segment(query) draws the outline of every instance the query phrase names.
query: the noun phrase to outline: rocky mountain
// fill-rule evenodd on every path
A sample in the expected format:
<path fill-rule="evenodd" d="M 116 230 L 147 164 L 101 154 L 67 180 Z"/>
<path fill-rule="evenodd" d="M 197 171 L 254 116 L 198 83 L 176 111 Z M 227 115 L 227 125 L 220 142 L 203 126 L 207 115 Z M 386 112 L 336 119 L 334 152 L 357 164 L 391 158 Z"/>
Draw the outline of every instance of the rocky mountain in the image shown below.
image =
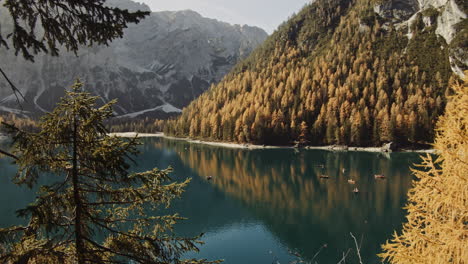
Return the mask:
<path fill-rule="evenodd" d="M 164 117 L 176 113 L 204 91 L 212 84 L 219 82 L 239 60 L 249 55 L 254 48 L 265 40 L 267 35 L 262 29 L 248 26 L 232 25 L 204 17 L 193 11 L 188 10 L 175 12 L 154 12 L 140 23 L 136 25 L 129 25 L 122 39 L 115 40 L 109 47 L 83 47 L 77 55 L 64 52 L 58 57 L 39 55 L 35 58 L 35 63 L 28 62 L 19 56 L 14 56 L 11 51 L 0 50 L 0 56 L 3 68 L 26 97 L 23 107 L 27 115 L 38 115 L 51 110 L 64 91 L 78 78 L 84 81 L 86 89 L 101 97 L 106 101 L 117 98 L 118 102 L 115 109 L 117 115 L 126 117 L 147 116 Z M 0 78 L 0 111 L 20 113 L 15 98 L 5 80 Z M 148 6 L 127 0 L 108 0 L 108 4 L 124 9 L 150 11 Z M 4 14 L 5 10 L 0 8 L 0 23 L 2 32 L 8 32 L 8 28 L 11 24 L 10 17 Z"/>
<path fill-rule="evenodd" d="M 442 37 L 449 46 L 450 51 L 449 58 L 452 70 L 463 79 L 464 74 L 463 69 L 467 69 L 468 62 L 467 23 L 468 2 L 461 0 L 393 0 L 377 2 L 374 7 L 374 11 L 381 17 L 390 19 L 399 30 L 407 29 L 407 36 L 410 41 L 413 37 L 418 17 L 422 17 L 424 28 L 429 29 L 435 28 L 435 35 Z"/>
<path fill-rule="evenodd" d="M 432 142 L 434 135 L 434 126 L 439 116 L 444 112 L 449 84 L 464 77 L 464 71 L 468 69 L 468 2 L 461 0 L 317 0 L 306 6 L 296 15 L 286 22 L 246 59 L 241 62 L 217 85 L 211 88 L 188 106 L 177 120 L 166 122 L 164 131 L 171 135 L 216 140 L 277 145 L 303 144 L 324 145 L 379 146 L 386 142 L 397 142 L 404 145 L 418 145 Z"/>

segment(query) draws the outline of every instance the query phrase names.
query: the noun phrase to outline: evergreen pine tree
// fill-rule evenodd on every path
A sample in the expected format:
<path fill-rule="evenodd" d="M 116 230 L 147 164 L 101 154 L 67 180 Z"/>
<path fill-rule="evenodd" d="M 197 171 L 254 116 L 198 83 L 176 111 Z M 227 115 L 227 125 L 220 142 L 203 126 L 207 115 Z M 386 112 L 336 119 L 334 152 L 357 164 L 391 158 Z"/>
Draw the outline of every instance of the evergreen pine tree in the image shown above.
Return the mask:
<path fill-rule="evenodd" d="M 39 123 L 39 132 L 35 133 L 24 132 L 9 125 L 9 130 L 14 133 L 13 154 L 19 169 L 14 181 L 20 185 L 35 186 L 39 178 L 49 175 L 54 183 L 41 186 L 37 194 L 37 199 L 26 208 L 18 211 L 18 215 L 29 220 L 27 225 L 0 229 L 0 263 L 130 263 L 209 263 L 204 260 L 181 260 L 182 253 L 189 251 L 198 250 L 196 246 L 198 237 L 192 238 L 176 237 L 173 233 L 173 224 L 182 219 L 178 214 L 158 216 L 155 214 L 158 209 L 169 206 L 171 201 L 181 195 L 189 180 L 179 183 L 169 183 L 169 170 L 153 169 L 145 172 L 129 173 L 130 163 L 138 152 L 138 142 L 136 138 L 127 140 L 107 135 L 103 122 L 112 115 L 112 102 L 96 109 L 96 97 L 81 91 L 82 84 L 77 82 L 51 113 L 45 115 Z"/>

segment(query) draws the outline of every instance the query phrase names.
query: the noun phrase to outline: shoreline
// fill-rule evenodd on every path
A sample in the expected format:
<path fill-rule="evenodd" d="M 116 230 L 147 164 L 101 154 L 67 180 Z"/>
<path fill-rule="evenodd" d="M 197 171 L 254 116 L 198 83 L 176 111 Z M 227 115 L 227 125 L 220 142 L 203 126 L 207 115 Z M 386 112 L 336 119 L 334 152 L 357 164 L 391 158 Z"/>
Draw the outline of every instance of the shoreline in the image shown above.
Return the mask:
<path fill-rule="evenodd" d="M 157 133 L 148 133 L 126 132 L 119 132 L 115 133 L 109 133 L 110 136 L 114 136 L 128 138 L 137 137 L 141 138 L 148 137 L 152 137 L 163 138 L 171 140 L 177 140 L 195 144 L 201 144 L 228 148 L 239 149 L 297 149 L 293 146 L 282 146 L 260 145 L 250 144 L 246 143 L 242 144 L 238 143 L 220 142 L 199 140 L 187 138 L 183 138 L 168 136 L 161 132 Z M 325 150 L 338 152 L 343 151 L 363 152 L 384 153 L 390 153 L 383 150 L 382 147 L 358 147 L 336 146 L 310 146 L 300 147 L 300 149 L 308 149 Z M 434 149 L 402 149 L 394 152 L 405 152 L 424 153 L 435 154 L 438 152 Z"/>

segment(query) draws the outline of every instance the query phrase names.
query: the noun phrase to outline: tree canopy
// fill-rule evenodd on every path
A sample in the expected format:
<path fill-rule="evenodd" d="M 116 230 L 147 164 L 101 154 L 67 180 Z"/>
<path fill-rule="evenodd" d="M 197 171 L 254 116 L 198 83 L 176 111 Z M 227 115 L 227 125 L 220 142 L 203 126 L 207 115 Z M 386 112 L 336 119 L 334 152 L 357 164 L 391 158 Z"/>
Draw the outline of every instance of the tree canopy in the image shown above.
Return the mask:
<path fill-rule="evenodd" d="M 468 260 L 468 160 L 468 80 L 463 84 L 454 85 L 453 90 L 455 94 L 450 96 L 445 115 L 441 117 L 438 123 L 435 147 L 439 152 L 440 156 L 435 160 L 430 156 L 425 157 L 414 173 L 418 180 L 414 182 L 414 187 L 409 191 L 408 215 L 401 234 L 395 234 L 392 240 L 383 245 L 384 253 L 380 254 L 382 258 L 396 264 L 448 263 L 463 264 Z"/>
<path fill-rule="evenodd" d="M 138 153 L 136 137 L 128 140 L 107 135 L 103 122 L 112 115 L 112 102 L 100 107 L 96 107 L 96 97 L 81 91 L 83 85 L 77 81 L 72 91 L 67 92 L 53 112 L 45 115 L 39 123 L 39 133 L 24 132 L 9 125 L 9 129 L 14 136 L 13 146 L 18 172 L 14 180 L 18 185 L 36 186 L 40 177 L 51 183 L 40 187 L 35 201 L 25 208 L 18 211 L 18 216 L 28 219 L 28 225 L 0 229 L 0 263 L 127 263 L 131 261 L 135 263 L 212 263 L 205 260 L 190 259 L 182 260 L 182 253 L 189 251 L 197 251 L 198 237 L 191 238 L 177 237 L 173 232 L 173 224 L 182 219 L 178 214 L 170 215 L 157 215 L 158 210 L 168 207 L 173 199 L 180 197 L 189 181 L 173 183 L 169 176 L 170 169 L 164 170 L 154 169 L 144 172 L 129 173 L 129 169 L 132 161 Z"/>

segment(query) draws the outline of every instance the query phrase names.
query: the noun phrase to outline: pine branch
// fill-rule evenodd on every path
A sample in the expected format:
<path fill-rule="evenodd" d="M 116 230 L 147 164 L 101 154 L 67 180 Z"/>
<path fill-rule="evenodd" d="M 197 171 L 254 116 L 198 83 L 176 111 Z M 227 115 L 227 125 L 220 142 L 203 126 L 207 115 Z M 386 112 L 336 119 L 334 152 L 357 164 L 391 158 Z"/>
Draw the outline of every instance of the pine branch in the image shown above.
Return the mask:
<path fill-rule="evenodd" d="M 91 219 L 96 220 L 92 222 L 98 221 L 99 222 L 112 224 L 115 223 L 122 223 L 129 222 L 138 223 L 144 221 L 148 222 L 149 218 L 144 218 L 134 219 L 124 218 L 106 219 L 95 217 L 88 215 L 90 218 Z M 156 219 L 157 218 L 153 219 L 156 220 Z"/>
<path fill-rule="evenodd" d="M 122 201 L 114 201 L 102 202 L 84 203 L 84 205 L 90 206 L 94 206 L 111 205 L 121 205 L 132 204 L 144 200 L 142 199 L 140 200 Z"/>
<path fill-rule="evenodd" d="M 19 99 L 18 94 L 20 95 L 24 102 L 25 101 L 26 101 L 25 97 L 23 95 L 20 90 L 16 87 L 8 77 L 6 73 L 5 73 L 1 67 L 0 68 L 0 72 L 8 83 L 13 91 L 14 94 L 16 98 L 16 100 L 18 104 L 21 108 L 22 111 L 23 109 L 21 103 Z"/>
<path fill-rule="evenodd" d="M 97 221 L 94 221 L 92 222 L 99 226 L 113 233 L 120 234 L 120 235 L 135 239 L 140 240 L 142 240 L 142 237 L 134 235 L 129 233 L 121 232 L 110 227 L 106 225 L 104 225 Z"/>
<path fill-rule="evenodd" d="M 19 160 L 19 158 L 15 155 L 8 152 L 4 151 L 1 149 L 0 148 L 0 153 L 4 155 L 12 158 L 16 160 Z"/>
<path fill-rule="evenodd" d="M 128 264 L 128 262 L 121 262 L 108 260 L 101 259 L 99 260 L 101 263 L 105 263 L 120 264 Z M 84 261 L 90 263 L 96 263 L 96 259 L 94 259 L 84 258 Z M 96 250 L 96 252 L 102 252 L 102 250 Z"/>
<path fill-rule="evenodd" d="M 103 246 L 91 240 L 86 237 L 84 237 L 84 240 L 88 241 L 90 243 L 94 246 L 106 252 L 109 252 L 123 257 L 127 257 L 142 264 L 149 263 L 153 262 L 153 261 L 142 258 L 139 257 L 135 255 L 131 255 L 115 251 L 110 248 Z"/>

